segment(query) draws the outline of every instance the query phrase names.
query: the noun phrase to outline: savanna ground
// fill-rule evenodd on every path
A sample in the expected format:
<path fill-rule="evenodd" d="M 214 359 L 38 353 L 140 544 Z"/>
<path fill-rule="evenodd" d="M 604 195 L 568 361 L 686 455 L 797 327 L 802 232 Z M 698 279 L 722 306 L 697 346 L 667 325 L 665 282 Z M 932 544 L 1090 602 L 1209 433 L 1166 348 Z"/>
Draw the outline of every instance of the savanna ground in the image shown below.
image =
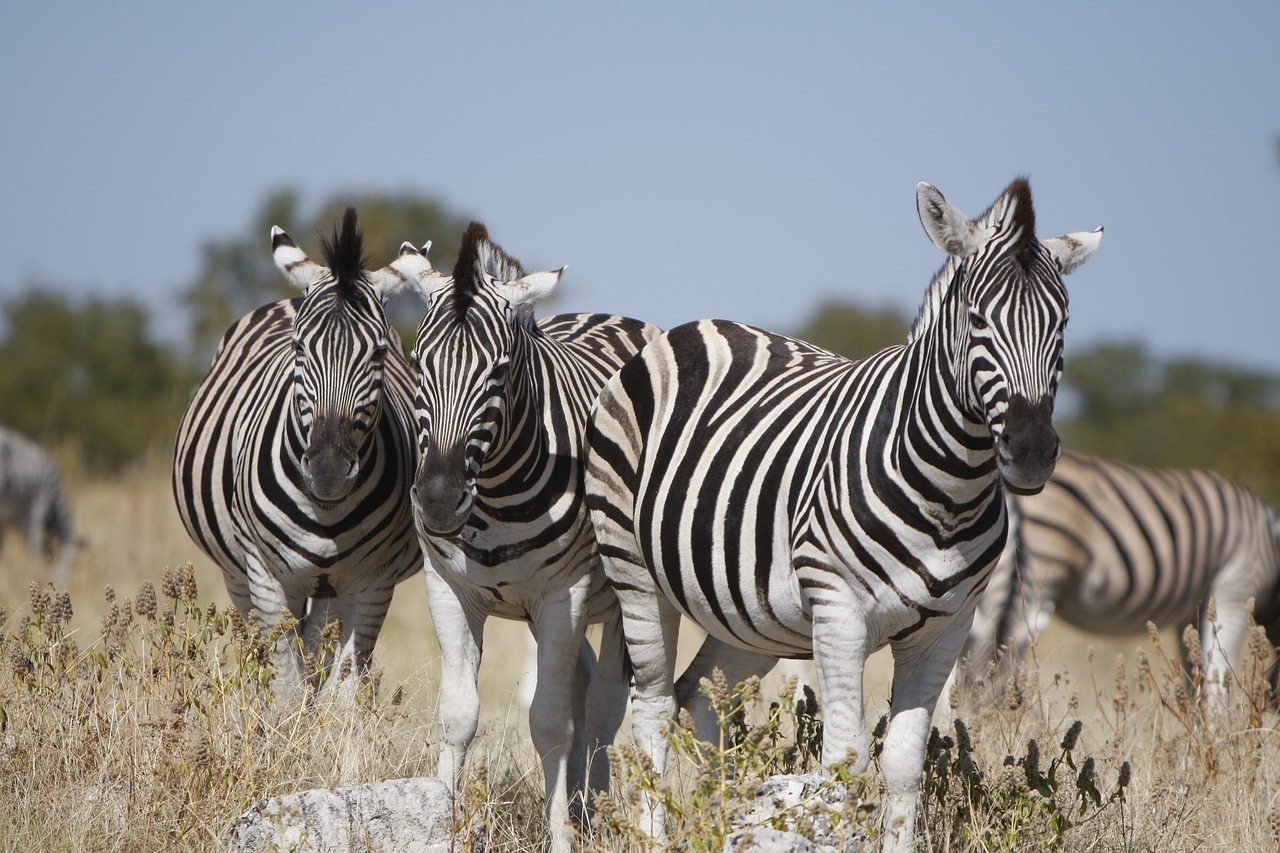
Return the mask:
<path fill-rule="evenodd" d="M 10 535 L 0 561 L 0 851 L 214 850 L 236 817 L 264 796 L 432 773 L 435 765 L 438 658 L 421 575 L 400 586 L 376 652 L 376 691 L 365 691 L 356 706 L 303 708 L 270 698 L 270 674 L 262 653 L 265 641 L 231 613 L 218 569 L 191 544 L 174 510 L 163 452 L 110 481 L 85 480 L 69 458 L 62 460 L 78 528 L 90 541 L 63 588 L 49 586 L 44 565 L 23 553 L 19 536 Z M 1280 731 L 1259 690 L 1261 663 L 1238 666 L 1235 708 L 1210 726 L 1202 719 L 1179 669 L 1181 638 L 1168 635 L 1103 641 L 1055 625 L 1041 639 L 1022 681 L 1021 701 L 1005 686 L 980 684 L 955 700 L 959 728 L 945 727 L 930 749 L 920 848 L 937 851 L 1002 849 L 1275 851 L 1280 845 Z M 627 792 L 640 784 L 669 800 L 675 847 L 716 850 L 735 796 L 760 773 L 801 766 L 813 739 L 807 711 L 794 706 L 780 679 L 771 676 L 749 715 L 748 746 L 726 763 L 677 732 L 672 740 L 682 759 L 670 786 L 658 784 L 624 748 L 615 767 L 623 779 L 615 806 L 602 808 L 601 831 L 583 849 L 628 852 L 649 846 L 625 821 Z M 514 693 L 524 658 L 525 628 L 496 621 L 487 630 L 481 689 L 486 705 L 457 814 L 458 850 L 516 851 L 535 847 L 541 836 L 541 776 Z M 868 668 L 868 720 L 886 710 L 890 667 L 882 652 Z M 850 799 L 874 808 L 878 794 L 875 777 L 849 780 Z M 794 744 L 799 723 L 799 749 L 785 754 L 772 743 Z"/>

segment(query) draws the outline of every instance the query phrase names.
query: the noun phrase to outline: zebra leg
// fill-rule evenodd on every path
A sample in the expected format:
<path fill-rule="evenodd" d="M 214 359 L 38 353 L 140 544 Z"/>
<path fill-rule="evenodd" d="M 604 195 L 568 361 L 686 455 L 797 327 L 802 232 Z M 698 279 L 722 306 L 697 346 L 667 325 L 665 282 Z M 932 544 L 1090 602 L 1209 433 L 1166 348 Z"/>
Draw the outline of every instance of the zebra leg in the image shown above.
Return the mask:
<path fill-rule="evenodd" d="M 588 687 L 586 707 L 588 786 L 590 791 L 608 791 L 610 784 L 610 768 L 607 747 L 612 744 L 627 710 L 629 678 L 620 611 L 614 609 L 603 624 L 599 659 Z"/>
<path fill-rule="evenodd" d="M 695 723 L 695 732 L 703 739 L 717 742 L 722 720 L 712 708 L 710 700 L 701 690 L 702 679 L 710 679 L 718 668 L 731 688 L 751 677 L 766 675 L 777 663 L 777 659 L 771 656 L 749 651 L 726 643 L 708 634 L 694 658 L 675 684 L 675 693 L 678 707 L 688 709 Z"/>
<path fill-rule="evenodd" d="M 331 608 L 328 622 L 333 618 L 339 619 L 341 630 L 338 647 L 330 666 L 329 678 L 325 687 L 354 697 L 355 692 L 366 682 L 372 663 L 374 648 L 391 602 L 393 587 L 371 584 L 362 588 L 344 590 L 337 599 L 329 600 L 337 606 Z"/>
<path fill-rule="evenodd" d="M 857 604 L 829 590 L 830 599 L 811 600 L 813 616 L 813 649 L 816 674 L 823 705 L 823 733 L 822 764 L 824 768 L 848 761 L 852 772 L 863 773 L 870 764 L 869 740 L 865 722 L 864 697 L 864 673 L 866 659 L 874 647 L 868 635 L 865 615 Z"/>
<path fill-rule="evenodd" d="M 647 589 L 629 586 L 614 586 L 621 606 L 623 632 L 634 678 L 631 709 L 633 737 L 637 745 L 652 761 L 654 772 L 660 777 L 664 774 L 668 750 L 665 728 L 677 710 L 674 688 L 674 674 L 680 621 L 678 610 L 655 589 Z M 660 804 L 645 795 L 639 827 L 661 842 L 665 837 L 665 816 Z"/>
<path fill-rule="evenodd" d="M 1206 708 L 1211 714 L 1224 712 L 1228 709 L 1230 700 L 1229 679 L 1235 659 L 1244 642 L 1248 630 L 1249 614 L 1246 600 L 1239 600 L 1235 594 L 1213 598 L 1214 605 L 1212 609 L 1205 607 L 1202 614 L 1201 629 L 1203 692 Z"/>
<path fill-rule="evenodd" d="M 291 594 L 282 581 L 267 569 L 255 550 L 245 550 L 244 557 L 248 581 L 250 609 L 256 612 L 259 626 L 264 634 L 269 633 L 283 620 L 290 616 L 300 624 L 282 633 L 276 642 L 273 654 L 278 679 L 287 689 L 305 695 L 308 675 L 302 653 L 299 627 L 305 623 L 306 590 L 299 590 Z"/>
<path fill-rule="evenodd" d="M 884 838 L 882 850 L 886 853 L 906 853 L 913 850 L 920 781 L 932 716 L 943 686 L 957 659 L 972 619 L 972 610 L 967 614 L 960 614 L 931 642 L 891 643 L 894 660 L 890 720 L 881 755 L 881 764 L 887 793 L 882 820 Z"/>
<path fill-rule="evenodd" d="M 586 601 L 589 584 L 579 584 L 543 601 L 534 617 L 538 657 L 538 676 L 529 713 L 530 735 L 543 764 L 547 815 L 553 853 L 568 853 L 571 848 L 569 801 L 572 787 L 582 788 L 586 754 L 585 747 L 577 742 L 586 737 L 581 724 L 585 702 L 586 675 L 583 671 Z M 570 768 L 580 760 L 581 765 Z"/>
<path fill-rule="evenodd" d="M 436 776 L 445 782 L 451 792 L 456 792 L 467 750 L 477 731 L 480 709 L 477 676 L 482 650 L 485 614 L 464 608 L 455 591 L 440 575 L 429 562 L 425 568 L 428 603 L 441 654 L 440 703 L 441 744 Z"/>

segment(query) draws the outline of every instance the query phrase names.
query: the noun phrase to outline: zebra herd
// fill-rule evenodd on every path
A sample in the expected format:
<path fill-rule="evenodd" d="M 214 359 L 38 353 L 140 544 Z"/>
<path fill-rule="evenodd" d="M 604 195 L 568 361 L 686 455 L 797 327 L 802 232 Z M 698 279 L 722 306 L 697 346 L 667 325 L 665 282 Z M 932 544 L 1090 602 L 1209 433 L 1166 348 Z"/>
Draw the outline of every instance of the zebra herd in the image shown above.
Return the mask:
<path fill-rule="evenodd" d="M 1051 419 L 1061 371 L 1068 300 L 1062 280 L 1097 249 L 1102 229 L 1039 240 L 1029 185 L 1018 178 L 974 221 L 925 183 L 916 191 L 924 231 L 948 259 L 930 284 L 906 343 L 855 363 L 801 341 L 736 323 L 710 319 L 661 331 L 637 320 L 596 313 L 534 318 L 534 305 L 554 289 L 563 271 L 528 273 L 475 222 L 466 231 L 452 276 L 442 275 L 412 243 L 385 269 L 367 270 L 353 210 L 324 245 L 324 265 L 311 262 L 279 228 L 272 239 L 276 264 L 305 295 L 254 310 L 228 330 L 178 432 L 173 475 L 174 495 L 191 538 L 221 566 L 234 604 L 268 628 L 283 619 L 294 627 L 280 639 L 276 656 L 293 681 L 308 690 L 333 691 L 365 674 L 394 586 L 423 567 L 441 654 L 439 777 L 455 787 L 480 712 L 475 680 L 488 616 L 526 621 L 537 643 L 538 672 L 529 725 L 544 771 L 551 849 L 566 852 L 588 813 L 589 793 L 609 785 L 605 752 L 624 716 L 630 679 L 634 738 L 660 770 L 665 762 L 663 720 L 688 706 L 702 729 L 709 709 L 696 695 L 699 677 L 718 667 L 732 680 L 769 669 L 778 658 L 813 657 L 825 708 L 823 766 L 851 759 L 857 771 L 871 758 L 863 711 L 862 668 L 869 653 L 888 644 L 895 663 L 890 723 L 881 761 L 887 791 L 883 849 L 912 850 L 917 795 L 931 713 L 965 643 L 1022 648 L 1037 588 L 1066 615 L 1079 607 L 1187 617 L 1164 603 L 1217 596 L 1215 628 L 1229 653 L 1247 596 L 1263 617 L 1280 603 L 1277 517 L 1255 498 L 1213 478 L 1193 510 L 1177 482 L 1066 455 L 1056 476 L 1093 466 L 1116 482 L 1141 479 L 1141 496 L 1162 508 L 1134 509 L 1133 522 L 1152 559 L 1117 545 L 1125 587 L 1093 577 L 1083 560 L 1069 564 L 1078 586 L 1048 575 L 1035 586 L 1000 562 L 1008 541 L 1053 566 L 1068 551 L 1102 547 L 1057 503 L 1020 497 L 1042 491 L 1091 504 L 1086 489 L 1053 479 L 1060 446 Z M 411 360 L 406 360 L 383 311 L 383 301 L 407 289 L 426 302 Z M 341 625 L 341 653 L 326 673 L 304 670 L 305 654 L 335 618 Z M 706 641 L 683 676 L 673 672 L 681 616 L 706 629 Z M 604 624 L 598 661 L 583 633 L 589 623 Z M 661 837 L 664 815 L 648 802 L 646 828 Z M 1218 566 L 1212 536 L 1237 549 Z M 1102 529 L 1121 515 L 1109 510 L 1091 515 Z M 981 596 L 992 575 L 999 602 Z"/>

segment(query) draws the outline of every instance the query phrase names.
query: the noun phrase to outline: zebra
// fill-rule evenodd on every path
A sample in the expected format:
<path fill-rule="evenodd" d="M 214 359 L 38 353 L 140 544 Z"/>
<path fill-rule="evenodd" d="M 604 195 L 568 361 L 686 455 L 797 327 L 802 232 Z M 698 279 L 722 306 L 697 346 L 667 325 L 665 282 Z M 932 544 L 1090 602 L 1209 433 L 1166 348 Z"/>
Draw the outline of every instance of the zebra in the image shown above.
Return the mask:
<path fill-rule="evenodd" d="M 53 558 L 52 579 L 56 584 L 65 581 L 69 566 L 83 543 L 73 534 L 71 514 L 56 464 L 42 448 L 16 431 L 0 426 L 0 546 L 3 542 L 5 525 L 12 525 L 22 530 L 29 555 Z"/>
<path fill-rule="evenodd" d="M 1190 664 L 1201 667 L 1208 709 L 1224 709 L 1228 698 L 1228 672 L 1246 637 L 1251 600 L 1254 618 L 1265 630 L 1271 647 L 1280 646 L 1280 515 L 1258 495 L 1214 472 L 1197 470 L 1157 470 L 1067 451 L 1039 497 L 1013 497 L 1014 536 L 983 597 L 960 659 L 973 666 L 997 659 L 997 649 L 1005 649 L 997 673 L 1005 679 L 1054 614 L 1084 631 L 1115 636 L 1142 632 L 1149 621 L 1163 628 L 1200 624 L 1201 657 Z"/>
<path fill-rule="evenodd" d="M 247 619 L 252 611 L 264 630 L 291 617 L 300 623 L 281 637 L 274 652 L 279 675 L 293 688 L 311 692 L 323 675 L 325 693 L 349 672 L 365 675 L 396 584 L 419 571 L 423 562 L 413 527 L 408 494 L 418 455 L 412 435 L 413 379 L 398 334 L 389 325 L 382 303 L 404 283 L 392 270 L 365 271 L 362 236 L 354 209 L 348 209 L 330 238 L 322 240 L 324 265 L 315 264 L 278 226 L 271 233 L 273 259 L 288 280 L 304 292 L 303 297 L 272 302 L 245 315 L 228 329 L 184 416 L 176 438 L 172 488 L 180 515 L 193 541 L 221 567 L 231 601 Z M 334 620 L 340 623 L 339 648 L 324 673 L 311 673 L 306 658 L 316 651 L 322 630 Z"/>
<path fill-rule="evenodd" d="M 605 385 L 593 409 L 587 432 L 587 498 L 606 574 L 618 595 L 633 678 L 632 722 L 635 739 L 661 773 L 666 763 L 663 720 L 691 700 L 700 678 L 717 665 L 732 683 L 770 667 L 778 657 L 813 657 L 824 706 L 823 766 L 851 759 L 855 772 L 870 761 L 862 691 L 865 659 L 887 643 L 895 658 L 890 722 L 881 758 L 887 789 L 885 850 L 911 850 L 919 782 L 931 712 L 968 630 L 974 603 L 1005 542 L 1004 490 L 1033 493 L 1049 478 L 1060 448 L 1050 419 L 1061 369 L 1068 296 L 1061 280 L 1098 246 L 1102 230 L 1037 241 L 1029 183 L 1018 177 L 978 221 L 970 221 L 928 183 L 917 186 L 917 209 L 928 237 L 950 257 L 931 283 L 905 344 L 854 362 L 804 342 L 733 322 L 705 319 L 673 328 L 648 346 Z M 709 634 L 679 683 L 673 683 L 679 616 L 685 615 Z M 665 835 L 662 811 L 650 799 L 641 820 L 657 836 Z"/>
<path fill-rule="evenodd" d="M 427 565 L 428 603 L 441 650 L 441 745 L 437 775 L 454 788 L 478 720 L 477 670 L 482 652 L 484 623 L 489 616 L 527 621 L 536 641 L 539 673 L 529 713 L 531 735 L 544 769 L 547 817 L 554 851 L 570 849 L 570 816 L 580 823 L 586 816 L 584 784 L 589 763 L 591 790 L 608 789 L 608 761 L 590 750 L 611 740 L 625 713 L 627 687 L 617 605 L 601 570 L 582 492 L 581 445 L 588 411 L 600 386 L 659 330 L 644 322 L 605 314 L 555 315 L 534 322 L 533 305 L 553 290 L 564 271 L 525 273 L 519 262 L 491 240 L 484 225 L 473 221 L 465 231 L 453 277 L 442 276 L 408 243 L 396 263 L 417 286 L 427 304 L 412 355 L 418 378 L 416 398 L 417 433 L 421 460 L 412 490 L 414 516 Z M 599 665 L 583 635 L 587 623 L 605 623 Z"/>

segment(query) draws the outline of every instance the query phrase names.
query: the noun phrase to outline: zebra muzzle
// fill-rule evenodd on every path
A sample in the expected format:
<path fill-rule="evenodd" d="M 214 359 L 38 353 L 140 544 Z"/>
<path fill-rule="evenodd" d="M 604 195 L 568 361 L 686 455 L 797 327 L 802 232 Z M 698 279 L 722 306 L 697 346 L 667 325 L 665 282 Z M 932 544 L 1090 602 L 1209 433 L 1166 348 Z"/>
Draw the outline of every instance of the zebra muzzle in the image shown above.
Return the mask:
<path fill-rule="evenodd" d="M 1053 397 L 1047 395 L 1034 404 L 1021 394 L 1013 394 L 1004 415 L 1004 426 L 996 442 L 996 462 L 1001 476 L 1007 488 L 1015 494 L 1030 495 L 1039 493 L 1052 474 L 1061 451 L 1060 440 L 1052 423 Z"/>
<path fill-rule="evenodd" d="M 466 480 L 441 474 L 420 478 L 411 489 L 411 498 L 416 522 L 421 530 L 432 536 L 453 537 L 461 531 L 469 517 L 473 502 L 473 493 Z"/>

